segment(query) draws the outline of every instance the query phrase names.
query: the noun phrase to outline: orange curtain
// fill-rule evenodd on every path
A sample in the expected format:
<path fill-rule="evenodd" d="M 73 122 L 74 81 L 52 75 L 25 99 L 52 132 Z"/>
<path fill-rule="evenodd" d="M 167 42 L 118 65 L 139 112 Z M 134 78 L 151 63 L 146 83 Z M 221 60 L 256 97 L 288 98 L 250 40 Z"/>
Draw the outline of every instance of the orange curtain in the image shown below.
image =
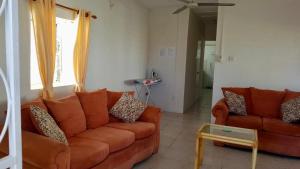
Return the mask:
<path fill-rule="evenodd" d="M 78 20 L 78 27 L 77 36 L 74 49 L 74 59 L 73 63 L 74 69 L 74 73 L 76 82 L 75 91 L 79 92 L 85 90 L 85 83 L 87 68 L 88 56 L 90 29 L 91 14 L 84 11 L 85 10 L 80 10 L 77 18 Z"/>
<path fill-rule="evenodd" d="M 56 11 L 55 13 L 56 4 L 55 0 L 30 0 L 30 8 L 32 19 L 35 38 L 36 48 L 37 57 L 40 75 L 43 86 L 42 95 L 43 98 L 48 99 L 53 96 L 53 82 L 55 66 L 56 50 Z"/>

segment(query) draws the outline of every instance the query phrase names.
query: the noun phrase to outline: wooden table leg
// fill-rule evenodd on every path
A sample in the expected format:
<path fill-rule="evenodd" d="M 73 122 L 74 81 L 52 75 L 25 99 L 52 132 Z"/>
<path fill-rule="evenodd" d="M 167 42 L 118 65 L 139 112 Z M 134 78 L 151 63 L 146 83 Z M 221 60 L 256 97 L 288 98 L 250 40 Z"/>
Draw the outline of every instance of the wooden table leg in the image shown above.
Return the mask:
<path fill-rule="evenodd" d="M 195 165 L 194 169 L 200 169 L 201 166 L 203 161 L 203 153 L 204 149 L 203 140 L 201 137 L 198 137 L 196 141 L 196 152 L 195 161 Z"/>
<path fill-rule="evenodd" d="M 256 168 L 257 154 L 257 146 L 255 146 L 254 148 L 253 146 L 252 159 L 252 169 L 255 169 Z"/>

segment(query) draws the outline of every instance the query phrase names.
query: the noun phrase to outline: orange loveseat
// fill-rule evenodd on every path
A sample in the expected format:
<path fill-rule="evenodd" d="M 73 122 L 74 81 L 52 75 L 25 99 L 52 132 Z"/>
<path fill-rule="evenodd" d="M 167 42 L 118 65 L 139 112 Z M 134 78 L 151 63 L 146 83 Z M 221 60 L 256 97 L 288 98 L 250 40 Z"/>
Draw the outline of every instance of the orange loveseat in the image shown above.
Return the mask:
<path fill-rule="evenodd" d="M 213 108 L 212 113 L 216 119 L 215 123 L 217 124 L 224 125 L 247 128 L 254 129 L 258 129 L 259 145 L 259 150 L 289 156 L 300 157 L 300 122 L 294 124 L 282 122 L 281 108 L 281 104 L 286 101 L 300 96 L 299 92 L 286 91 L 282 91 L 262 90 L 254 88 L 222 88 L 223 92 L 228 91 L 244 96 L 246 104 L 246 107 L 248 114 L 247 116 L 240 116 L 231 114 L 228 110 L 228 107 L 224 99 L 220 100 Z"/>
<path fill-rule="evenodd" d="M 109 123 L 94 129 L 88 129 L 85 131 L 74 136 L 68 138 L 69 145 L 62 144 L 39 134 L 35 128 L 29 116 L 31 104 L 38 105 L 43 107 L 45 106 L 43 101 L 32 101 L 32 102 L 22 105 L 22 124 L 23 168 L 26 169 L 131 169 L 135 163 L 137 163 L 147 158 L 158 151 L 160 140 L 160 117 L 161 113 L 159 108 L 148 106 L 137 122 L 131 124 L 122 122 L 114 117 L 109 117 Z M 107 91 L 107 106 L 109 110 L 118 100 L 122 94 L 121 92 L 111 92 Z M 2 155 L 7 154 L 8 150 L 8 142 L 6 138 L 0 146 L 0 151 Z"/>

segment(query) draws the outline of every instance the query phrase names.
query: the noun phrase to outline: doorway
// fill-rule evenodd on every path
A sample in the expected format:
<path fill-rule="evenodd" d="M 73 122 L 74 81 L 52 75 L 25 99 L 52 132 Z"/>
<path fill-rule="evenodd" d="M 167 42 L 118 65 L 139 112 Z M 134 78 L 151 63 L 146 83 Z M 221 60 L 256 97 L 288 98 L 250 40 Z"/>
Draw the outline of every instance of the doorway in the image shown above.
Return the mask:
<path fill-rule="evenodd" d="M 212 89 L 213 85 L 214 72 L 215 62 L 216 45 L 216 41 L 205 41 L 204 55 L 203 72 L 203 83 L 202 85 L 204 89 Z"/>
<path fill-rule="evenodd" d="M 216 41 L 205 41 L 204 48 L 204 55 L 202 69 L 202 82 L 201 86 L 202 86 L 200 94 L 200 107 L 208 109 L 210 109 L 212 105 L 212 95 L 213 83 L 214 75 L 215 59 L 216 45 Z"/>
<path fill-rule="evenodd" d="M 190 23 L 188 43 L 187 65 L 185 87 L 185 103 L 184 110 L 197 108 L 197 112 L 201 112 L 198 108 L 204 108 L 207 110 L 211 109 L 214 72 L 216 45 L 217 19 L 217 8 L 216 11 L 208 14 L 200 11 L 202 10 L 192 10 L 190 17 Z"/>

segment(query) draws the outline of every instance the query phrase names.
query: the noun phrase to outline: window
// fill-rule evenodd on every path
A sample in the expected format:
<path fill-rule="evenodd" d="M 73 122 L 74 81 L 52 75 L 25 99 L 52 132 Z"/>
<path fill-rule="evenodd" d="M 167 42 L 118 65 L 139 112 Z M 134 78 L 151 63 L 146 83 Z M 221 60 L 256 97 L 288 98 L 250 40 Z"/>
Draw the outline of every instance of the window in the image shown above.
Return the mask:
<path fill-rule="evenodd" d="M 73 52 L 76 38 L 77 28 L 77 23 L 73 20 L 65 19 L 57 17 L 56 20 L 57 35 L 56 36 L 56 59 L 54 77 L 53 83 L 54 87 L 71 85 L 75 84 L 75 79 L 73 69 Z M 34 34 L 33 27 L 31 23 L 31 71 L 30 69 L 31 76 L 30 81 L 31 79 L 31 89 L 42 89 L 42 83 L 40 77 L 36 52 Z"/>

